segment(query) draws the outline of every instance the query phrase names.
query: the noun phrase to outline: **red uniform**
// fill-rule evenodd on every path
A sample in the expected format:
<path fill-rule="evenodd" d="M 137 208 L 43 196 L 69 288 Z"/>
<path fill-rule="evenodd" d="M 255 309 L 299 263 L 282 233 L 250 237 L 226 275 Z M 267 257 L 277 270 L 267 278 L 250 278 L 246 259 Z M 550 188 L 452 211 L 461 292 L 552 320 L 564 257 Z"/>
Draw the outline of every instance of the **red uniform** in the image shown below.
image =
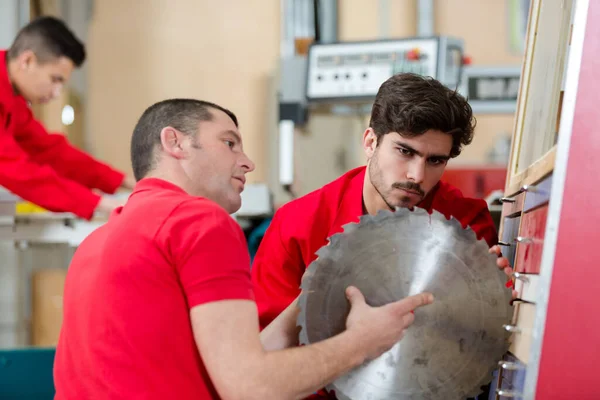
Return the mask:
<path fill-rule="evenodd" d="M 253 299 L 249 268 L 250 262 L 244 236 L 240 227 L 221 207 L 206 199 L 190 196 L 178 187 L 160 179 L 146 178 L 138 183 L 127 204 L 113 212 L 108 222 L 86 238 L 77 250 L 68 271 L 64 294 L 64 319 L 55 359 L 54 374 L 57 399 L 204 399 L 219 399 L 204 366 L 194 340 L 190 319 L 190 311 L 193 307 L 210 302 L 228 299 Z"/>
<path fill-rule="evenodd" d="M 362 194 L 366 168 L 362 167 L 350 171 L 336 180 L 309 194 L 286 204 L 277 211 L 261 242 L 253 263 L 252 278 L 262 329 L 278 315 L 299 295 L 301 280 L 307 266 L 316 259 L 316 251 L 326 244 L 330 236 L 343 230 L 342 226 L 351 222 L 358 222 L 358 217 L 364 214 Z M 452 216 L 460 221 L 464 227 L 469 226 L 474 230 L 479 238 L 484 238 L 490 246 L 497 243 L 497 233 L 486 204 L 484 200 L 464 198 L 459 190 L 441 181 L 423 200 L 419 206 L 429 211 L 436 210 L 442 213 L 448 218 Z"/>
<path fill-rule="evenodd" d="M 0 51 L 0 185 L 24 199 L 30 201 L 51 211 L 62 212 L 71 212 L 85 219 L 90 219 L 101 197 L 90 190 L 98 189 L 106 193 L 114 193 L 124 179 L 124 174 L 94 159 L 85 153 L 70 145 L 62 134 L 49 134 L 41 124 L 34 119 L 26 101 L 22 96 L 14 94 L 14 90 L 8 76 L 6 51 Z"/>

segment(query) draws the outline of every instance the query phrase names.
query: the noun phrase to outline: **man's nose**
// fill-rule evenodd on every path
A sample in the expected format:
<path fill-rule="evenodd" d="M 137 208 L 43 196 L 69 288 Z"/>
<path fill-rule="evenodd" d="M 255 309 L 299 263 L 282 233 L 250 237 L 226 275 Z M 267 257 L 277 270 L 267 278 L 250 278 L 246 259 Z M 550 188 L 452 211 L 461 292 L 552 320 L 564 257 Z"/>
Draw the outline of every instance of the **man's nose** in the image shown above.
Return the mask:
<path fill-rule="evenodd" d="M 425 174 L 425 162 L 421 160 L 415 160 L 410 163 L 407 173 L 407 179 L 415 183 L 420 184 L 423 182 Z"/>
<path fill-rule="evenodd" d="M 247 174 L 247 172 L 251 172 L 255 169 L 255 165 L 253 161 L 244 153 L 242 153 L 242 157 L 241 161 L 242 167 L 245 171 Z"/>

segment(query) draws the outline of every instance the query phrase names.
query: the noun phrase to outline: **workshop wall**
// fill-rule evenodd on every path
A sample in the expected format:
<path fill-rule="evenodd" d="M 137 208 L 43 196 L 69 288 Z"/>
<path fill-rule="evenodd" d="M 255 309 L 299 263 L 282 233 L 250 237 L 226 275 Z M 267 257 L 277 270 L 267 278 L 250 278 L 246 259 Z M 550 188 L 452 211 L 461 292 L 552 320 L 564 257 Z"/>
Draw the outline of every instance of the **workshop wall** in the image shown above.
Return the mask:
<path fill-rule="evenodd" d="M 172 97 L 192 97 L 217 102 L 235 112 L 240 121 L 246 152 L 257 164 L 256 171 L 249 176 L 249 182 L 264 181 L 266 152 L 265 135 L 267 117 L 266 100 L 267 82 L 275 67 L 279 56 L 279 0 L 267 0 L 204 2 L 193 0 L 179 0 L 174 3 L 167 0 L 147 0 L 142 3 L 135 1 L 104 0 L 96 2 L 89 32 L 89 85 L 88 110 L 91 147 L 96 155 L 129 172 L 129 141 L 134 125 L 145 108 L 155 102 Z"/>

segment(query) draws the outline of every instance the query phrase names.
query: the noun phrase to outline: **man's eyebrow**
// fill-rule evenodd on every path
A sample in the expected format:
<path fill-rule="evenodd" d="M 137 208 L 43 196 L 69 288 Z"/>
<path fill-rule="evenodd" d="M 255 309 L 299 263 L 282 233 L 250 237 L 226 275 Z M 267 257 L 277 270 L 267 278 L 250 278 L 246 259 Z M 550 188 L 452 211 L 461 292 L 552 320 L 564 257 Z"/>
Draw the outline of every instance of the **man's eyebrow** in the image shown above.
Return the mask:
<path fill-rule="evenodd" d="M 417 155 L 422 157 L 423 153 L 420 152 L 409 145 L 405 143 L 398 140 L 394 140 L 394 144 L 398 146 L 402 147 Z M 443 154 L 432 154 L 427 158 L 431 159 L 435 158 L 437 159 L 448 160 L 451 158 L 449 155 Z"/>

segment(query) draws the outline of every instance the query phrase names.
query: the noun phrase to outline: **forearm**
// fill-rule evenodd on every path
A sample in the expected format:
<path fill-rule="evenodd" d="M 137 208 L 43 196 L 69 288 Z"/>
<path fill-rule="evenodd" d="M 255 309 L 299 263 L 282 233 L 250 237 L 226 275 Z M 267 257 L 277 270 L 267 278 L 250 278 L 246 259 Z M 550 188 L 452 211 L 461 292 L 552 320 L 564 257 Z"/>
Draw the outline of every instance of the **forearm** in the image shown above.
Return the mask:
<path fill-rule="evenodd" d="M 19 129 L 15 137 L 20 146 L 37 164 L 48 165 L 60 175 L 91 189 L 98 189 L 106 193 L 114 193 L 124 180 L 124 174 L 70 144 L 64 135 L 58 134 L 50 134 L 36 121 L 32 121 Z"/>
<path fill-rule="evenodd" d="M 194 307 L 191 312 L 195 338 L 200 353 L 214 384 L 223 400 L 302 399 L 359 365 L 367 358 L 367 352 L 372 346 L 373 342 L 365 339 L 365 329 L 345 331 L 334 337 L 311 345 L 276 351 L 265 351 L 258 336 L 258 324 L 255 304 L 249 301 L 239 301 L 231 300 L 210 303 Z"/>
<path fill-rule="evenodd" d="M 360 343 L 362 339 L 353 332 L 348 331 L 329 339 L 312 345 L 279 351 L 266 353 L 260 366 L 256 369 L 256 376 L 248 381 L 255 387 L 249 388 L 249 393 L 258 394 L 256 398 L 302 399 L 322 388 L 329 383 L 363 363 L 366 357 Z"/>
<path fill-rule="evenodd" d="M 57 212 L 71 212 L 84 219 L 91 219 L 101 197 L 76 182 L 63 178 L 46 165 L 38 165 L 28 160 L 24 157 L 17 159 L 7 157 L 0 161 L 0 185 L 25 200 L 29 201 L 50 211 Z M 0 154 L 1 159 L 4 154 Z"/>
<path fill-rule="evenodd" d="M 274 320 L 260 333 L 260 340 L 265 351 L 273 351 L 285 349 L 291 347 L 297 346 L 298 342 L 299 326 L 298 328 L 296 322 L 299 311 L 296 299 Z"/>

